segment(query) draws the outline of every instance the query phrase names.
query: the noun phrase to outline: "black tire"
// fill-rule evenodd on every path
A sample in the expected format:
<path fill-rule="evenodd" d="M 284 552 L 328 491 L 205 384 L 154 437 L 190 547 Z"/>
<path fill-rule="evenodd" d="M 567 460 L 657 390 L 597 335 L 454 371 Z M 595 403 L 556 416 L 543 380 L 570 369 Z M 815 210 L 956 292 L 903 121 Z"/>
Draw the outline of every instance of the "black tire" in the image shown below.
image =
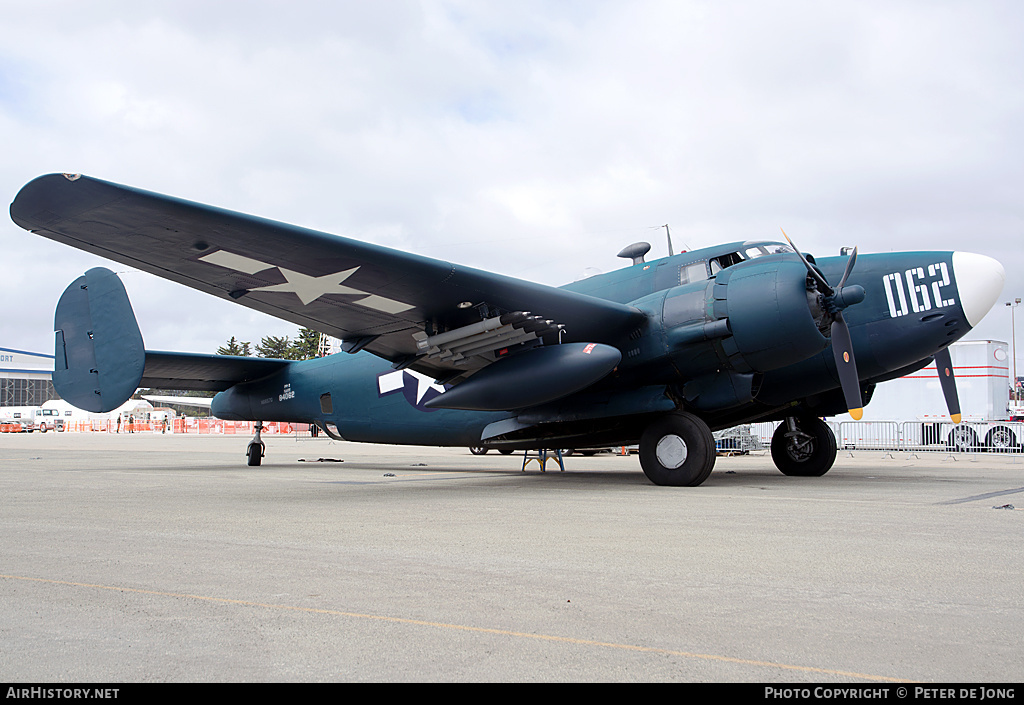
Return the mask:
<path fill-rule="evenodd" d="M 774 433 L 771 445 L 771 455 L 778 469 L 787 476 L 813 477 L 824 476 L 834 464 L 837 454 L 837 446 L 835 436 L 828 424 L 816 417 L 798 417 L 796 421 L 797 429 L 802 435 L 790 438 L 788 423 L 781 424 Z"/>
<path fill-rule="evenodd" d="M 655 421 L 644 431 L 640 443 L 640 463 L 645 474 L 652 483 L 662 486 L 697 486 L 703 483 L 711 473 L 716 458 L 714 437 L 708 425 L 698 417 L 685 412 L 674 412 Z"/>
<path fill-rule="evenodd" d="M 974 430 L 965 425 L 956 425 L 949 433 L 946 440 L 947 449 L 953 452 L 976 452 L 981 450 L 978 437 Z"/>
<path fill-rule="evenodd" d="M 248 466 L 260 466 L 262 458 L 262 446 L 257 443 L 250 443 L 247 449 L 247 462 Z"/>
<path fill-rule="evenodd" d="M 515 452 L 511 449 L 500 449 L 498 452 L 503 455 L 509 455 Z"/>
<path fill-rule="evenodd" d="M 1011 429 L 1005 426 L 997 426 L 989 431 L 986 437 L 985 444 L 990 452 L 1010 453 L 1019 451 L 1018 441 L 1015 435 Z"/>
<path fill-rule="evenodd" d="M 484 447 L 469 447 L 470 452 L 474 455 L 484 455 L 488 452 L 488 448 Z"/>

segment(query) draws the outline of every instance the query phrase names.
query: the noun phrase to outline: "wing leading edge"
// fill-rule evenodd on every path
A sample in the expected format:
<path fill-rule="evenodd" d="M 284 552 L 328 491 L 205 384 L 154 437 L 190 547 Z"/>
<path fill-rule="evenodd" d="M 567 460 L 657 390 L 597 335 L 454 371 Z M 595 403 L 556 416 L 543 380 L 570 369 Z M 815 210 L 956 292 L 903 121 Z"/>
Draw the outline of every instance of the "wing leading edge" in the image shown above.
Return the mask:
<path fill-rule="evenodd" d="M 364 349 L 392 361 L 438 377 L 481 368 L 489 362 L 483 357 L 459 360 L 426 356 L 414 336 L 435 335 L 477 323 L 485 318 L 527 312 L 565 328 L 563 340 L 608 343 L 641 324 L 645 315 L 633 307 L 574 292 L 457 265 L 342 237 L 204 205 L 79 175 L 53 174 L 39 177 L 22 188 L 9 209 L 15 223 L 31 232 L 344 340 L 350 350 Z"/>

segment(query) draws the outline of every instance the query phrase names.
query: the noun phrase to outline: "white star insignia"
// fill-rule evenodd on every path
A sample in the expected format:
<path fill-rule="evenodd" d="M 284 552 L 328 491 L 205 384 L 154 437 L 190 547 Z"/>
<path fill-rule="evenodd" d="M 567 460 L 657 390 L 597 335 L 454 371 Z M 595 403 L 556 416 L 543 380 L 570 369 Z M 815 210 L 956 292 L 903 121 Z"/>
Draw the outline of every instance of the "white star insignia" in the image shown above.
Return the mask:
<path fill-rule="evenodd" d="M 414 307 L 411 305 L 347 286 L 342 284 L 357 271 L 360 267 L 321 276 L 310 276 L 223 250 L 219 250 L 200 258 L 202 261 L 246 274 L 252 274 L 276 267 L 286 279 L 285 283 L 255 288 L 250 291 L 259 291 L 297 294 L 303 305 L 307 305 L 321 297 L 328 294 L 363 295 L 363 298 L 350 302 L 361 306 L 391 314 L 398 314 Z"/>
<path fill-rule="evenodd" d="M 286 292 L 295 293 L 305 306 L 326 294 L 365 294 L 363 292 L 341 284 L 360 268 L 358 267 L 343 271 L 318 277 L 310 276 L 279 267 L 279 271 L 283 274 L 288 283 L 256 288 L 251 291 Z"/>
<path fill-rule="evenodd" d="M 417 392 L 416 403 L 418 404 L 422 402 L 424 396 L 428 390 L 433 389 L 441 393 L 445 392 L 443 385 L 437 384 L 432 377 L 420 373 L 412 370 L 407 371 L 417 379 Z"/>

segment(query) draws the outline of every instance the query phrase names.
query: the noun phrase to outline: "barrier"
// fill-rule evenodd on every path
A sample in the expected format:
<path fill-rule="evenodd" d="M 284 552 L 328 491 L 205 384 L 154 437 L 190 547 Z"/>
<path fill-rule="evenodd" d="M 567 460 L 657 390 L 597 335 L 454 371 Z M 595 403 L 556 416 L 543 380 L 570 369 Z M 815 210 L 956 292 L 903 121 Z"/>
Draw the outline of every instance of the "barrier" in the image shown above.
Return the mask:
<path fill-rule="evenodd" d="M 860 422 L 842 422 L 833 427 L 833 431 L 836 435 L 837 447 L 841 449 L 854 449 L 891 451 L 900 449 L 901 432 L 899 423 L 890 421 L 862 421 Z"/>
<path fill-rule="evenodd" d="M 967 422 L 959 424 L 948 422 L 917 422 L 903 422 L 901 450 L 916 452 L 927 452 L 932 451 L 963 453 L 1021 453 L 1024 440 L 1024 423 L 1016 422 Z"/>
<path fill-rule="evenodd" d="M 171 420 L 165 427 L 163 420 L 117 424 L 116 420 L 93 420 L 65 421 L 65 431 L 83 433 L 118 433 L 122 434 L 143 433 L 157 434 L 161 433 L 207 435 L 252 435 L 255 431 L 255 422 L 243 421 L 228 421 L 212 418 L 183 417 Z M 295 435 L 302 433 L 309 437 L 308 424 L 293 424 L 285 422 L 265 422 L 262 434 L 267 435 Z"/>
<path fill-rule="evenodd" d="M 761 422 L 750 424 L 751 428 L 751 434 L 757 437 L 764 448 L 770 448 L 771 442 L 775 431 L 781 422 L 776 421 L 774 422 Z"/>
<path fill-rule="evenodd" d="M 1024 454 L 1024 422 L 965 422 L 957 425 L 947 421 L 846 421 L 842 422 L 828 422 L 836 437 L 838 449 L 847 451 L 864 450 L 894 452 L 938 452 L 962 454 L 987 453 Z M 163 433 L 205 435 L 254 435 L 256 422 L 240 421 L 226 421 L 214 418 L 185 417 L 172 420 L 165 429 L 163 421 L 150 421 L 121 424 L 119 430 L 115 420 L 65 420 L 63 432 L 82 433 Z M 743 447 L 747 450 L 769 449 L 774 434 L 781 422 L 751 423 Z M 262 431 L 263 435 L 281 435 L 293 437 L 297 440 L 310 440 L 318 438 L 306 423 L 266 422 Z M 18 424 L 0 425 L 0 432 L 17 432 L 22 430 Z"/>
<path fill-rule="evenodd" d="M 836 437 L 838 449 L 847 451 L 862 450 L 893 452 L 937 452 L 962 454 L 985 453 L 1024 454 L 1024 423 L 1003 421 L 989 422 L 966 422 L 962 423 L 921 421 L 848 421 L 844 422 L 828 422 Z M 764 448 L 769 448 L 773 434 L 781 422 L 761 422 L 750 425 L 750 433 L 759 439 Z"/>

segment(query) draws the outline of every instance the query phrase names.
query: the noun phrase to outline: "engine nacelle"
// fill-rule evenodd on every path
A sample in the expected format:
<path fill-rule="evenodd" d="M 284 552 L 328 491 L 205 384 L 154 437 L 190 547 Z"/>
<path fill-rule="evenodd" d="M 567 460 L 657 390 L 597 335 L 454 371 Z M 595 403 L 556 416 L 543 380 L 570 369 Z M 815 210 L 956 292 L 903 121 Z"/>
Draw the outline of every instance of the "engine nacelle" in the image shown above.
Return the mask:
<path fill-rule="evenodd" d="M 679 286 L 632 304 L 648 312 L 652 325 L 652 341 L 660 338 L 677 374 L 688 379 L 711 373 L 734 372 L 740 374 L 767 372 L 800 362 L 821 352 L 828 345 L 826 317 L 816 288 L 808 288 L 806 268 L 794 255 L 776 255 L 735 265 L 719 271 L 713 280 Z M 636 362 L 645 362 L 642 355 Z"/>
<path fill-rule="evenodd" d="M 723 340 L 723 348 L 730 359 L 740 358 L 751 371 L 764 372 L 788 366 L 812 357 L 827 347 L 829 340 L 822 332 L 827 329 L 816 288 L 808 289 L 806 268 L 795 256 L 782 255 L 764 258 L 725 269 L 718 273 L 712 292 L 713 299 L 712 308 L 716 318 L 727 318 L 732 336 Z M 734 365 L 741 372 L 744 365 Z"/>

